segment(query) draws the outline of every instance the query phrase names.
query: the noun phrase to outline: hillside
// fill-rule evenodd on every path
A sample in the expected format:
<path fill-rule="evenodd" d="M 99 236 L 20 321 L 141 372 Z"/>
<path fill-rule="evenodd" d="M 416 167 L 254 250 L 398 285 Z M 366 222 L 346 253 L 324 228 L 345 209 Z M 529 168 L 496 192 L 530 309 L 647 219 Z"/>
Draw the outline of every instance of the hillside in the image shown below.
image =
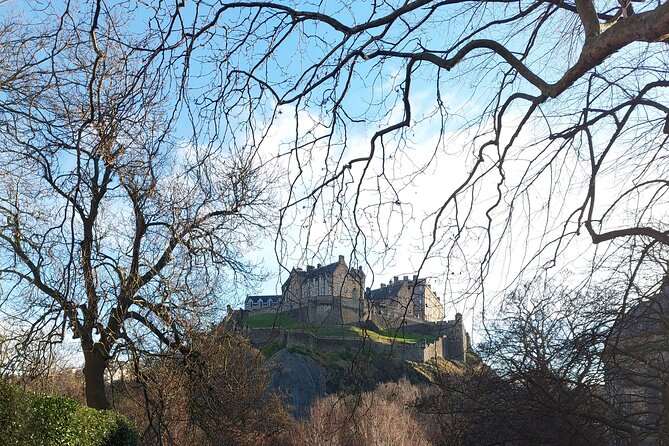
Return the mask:
<path fill-rule="evenodd" d="M 268 355 L 266 365 L 271 375 L 270 388 L 286 394 L 291 405 L 293 415 L 298 418 L 306 415 L 314 401 L 329 394 L 355 394 L 373 390 L 381 384 L 406 380 L 411 383 L 428 385 L 434 382 L 436 376 L 447 374 L 461 374 L 469 365 L 455 361 L 439 359 L 424 363 L 409 361 L 386 354 L 380 354 L 371 349 L 358 351 L 344 350 L 334 353 L 301 348 L 267 348 L 263 351 Z"/>

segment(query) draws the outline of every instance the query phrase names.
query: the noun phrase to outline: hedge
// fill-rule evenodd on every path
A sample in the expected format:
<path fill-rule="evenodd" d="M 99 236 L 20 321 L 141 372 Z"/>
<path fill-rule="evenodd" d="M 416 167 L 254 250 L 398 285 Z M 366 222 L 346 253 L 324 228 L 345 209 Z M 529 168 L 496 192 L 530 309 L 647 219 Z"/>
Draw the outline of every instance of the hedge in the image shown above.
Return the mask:
<path fill-rule="evenodd" d="M 82 405 L 72 399 L 25 391 L 0 379 L 0 446 L 138 446 L 138 435 L 123 416 L 111 411 L 98 411 Z"/>

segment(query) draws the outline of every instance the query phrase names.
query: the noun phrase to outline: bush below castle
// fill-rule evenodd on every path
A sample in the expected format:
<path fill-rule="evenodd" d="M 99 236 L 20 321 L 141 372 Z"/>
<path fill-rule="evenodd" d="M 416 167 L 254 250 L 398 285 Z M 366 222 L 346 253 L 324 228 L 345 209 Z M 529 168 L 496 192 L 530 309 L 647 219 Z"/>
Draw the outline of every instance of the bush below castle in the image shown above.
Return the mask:
<path fill-rule="evenodd" d="M 7 446 L 138 446 L 138 435 L 124 417 L 112 411 L 99 411 L 84 406 L 71 399 L 27 391 L 0 380 L 0 445 Z"/>

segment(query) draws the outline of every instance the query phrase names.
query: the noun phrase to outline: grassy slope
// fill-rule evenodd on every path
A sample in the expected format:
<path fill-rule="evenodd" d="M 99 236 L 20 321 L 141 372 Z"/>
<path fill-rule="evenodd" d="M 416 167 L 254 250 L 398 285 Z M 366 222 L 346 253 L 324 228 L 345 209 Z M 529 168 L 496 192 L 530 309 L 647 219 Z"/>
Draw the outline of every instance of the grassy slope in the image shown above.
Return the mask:
<path fill-rule="evenodd" d="M 295 330 L 302 330 L 310 332 L 317 336 L 330 337 L 357 338 L 367 337 L 372 340 L 377 342 L 389 344 L 395 342 L 402 342 L 411 344 L 415 344 L 423 340 L 427 342 L 434 342 L 436 336 L 406 332 L 402 330 L 398 331 L 392 330 L 384 330 L 374 331 L 350 325 L 320 324 L 311 324 L 298 321 L 288 316 L 274 313 L 267 313 L 263 314 L 258 314 L 247 317 L 243 321 L 244 327 L 255 328 L 269 328 L 274 327 Z"/>

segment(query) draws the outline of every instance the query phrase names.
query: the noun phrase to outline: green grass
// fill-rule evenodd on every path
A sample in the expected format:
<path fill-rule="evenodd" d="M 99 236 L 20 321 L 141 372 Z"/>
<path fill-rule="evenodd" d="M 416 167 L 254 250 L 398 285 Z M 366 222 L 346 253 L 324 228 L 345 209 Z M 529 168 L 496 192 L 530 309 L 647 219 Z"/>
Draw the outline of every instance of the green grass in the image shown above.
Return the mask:
<path fill-rule="evenodd" d="M 275 353 L 281 349 L 281 344 L 275 341 L 268 344 L 262 348 L 262 352 L 265 358 L 269 358 L 275 354 L 273 353 Z"/>
<path fill-rule="evenodd" d="M 399 342 L 413 344 L 419 343 L 422 339 L 428 342 L 434 342 L 435 336 L 416 333 L 405 332 L 404 330 L 381 330 L 377 331 L 367 330 L 359 327 L 347 325 L 323 324 L 310 324 L 298 321 L 289 316 L 278 314 L 267 313 L 253 315 L 248 317 L 243 320 L 243 326 L 251 328 L 270 328 L 274 327 L 292 330 L 301 330 L 310 332 L 317 336 L 328 337 L 337 337 L 354 339 L 365 337 L 377 342 L 389 344 L 393 342 Z"/>
<path fill-rule="evenodd" d="M 407 332 L 401 328 L 399 331 L 394 329 L 379 329 L 379 335 L 392 338 L 396 336 L 398 339 L 402 339 L 403 342 L 416 343 L 424 340 L 429 343 L 434 342 L 437 338 L 436 336 L 432 335 L 410 332 Z"/>

